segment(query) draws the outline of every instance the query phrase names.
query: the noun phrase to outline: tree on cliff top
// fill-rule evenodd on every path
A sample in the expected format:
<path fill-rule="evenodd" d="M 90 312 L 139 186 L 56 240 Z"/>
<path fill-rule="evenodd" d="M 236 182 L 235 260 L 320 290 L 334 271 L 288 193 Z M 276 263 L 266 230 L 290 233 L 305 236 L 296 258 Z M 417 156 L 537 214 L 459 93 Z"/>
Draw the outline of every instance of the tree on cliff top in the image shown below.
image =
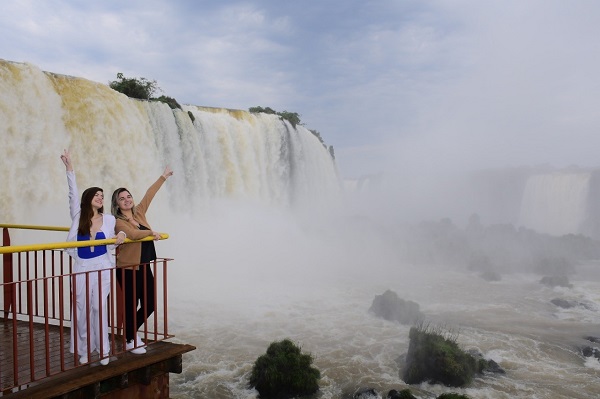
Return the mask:
<path fill-rule="evenodd" d="M 156 91 L 162 91 L 157 85 L 156 80 L 149 80 L 145 78 L 126 78 L 120 71 L 117 75 L 117 80 L 109 82 L 109 87 L 126 95 L 129 97 L 146 100 L 150 100 Z"/>
<path fill-rule="evenodd" d="M 181 105 L 174 98 L 162 95 L 156 99 L 152 96 L 158 91 L 162 91 L 158 86 L 156 80 L 149 80 L 145 78 L 128 78 L 124 77 L 123 73 L 117 73 L 117 80 L 109 82 L 109 87 L 128 96 L 128 97 L 137 99 L 162 102 L 167 104 L 172 109 L 182 109 Z M 193 123 L 194 118 L 192 114 L 188 111 Z"/>
<path fill-rule="evenodd" d="M 294 128 L 298 125 L 302 125 L 299 114 L 298 113 L 286 111 L 278 112 L 274 110 L 269 107 L 264 108 L 260 106 L 255 107 L 250 107 L 248 112 L 254 113 L 258 113 L 275 114 L 279 116 L 281 120 L 287 120 Z"/>

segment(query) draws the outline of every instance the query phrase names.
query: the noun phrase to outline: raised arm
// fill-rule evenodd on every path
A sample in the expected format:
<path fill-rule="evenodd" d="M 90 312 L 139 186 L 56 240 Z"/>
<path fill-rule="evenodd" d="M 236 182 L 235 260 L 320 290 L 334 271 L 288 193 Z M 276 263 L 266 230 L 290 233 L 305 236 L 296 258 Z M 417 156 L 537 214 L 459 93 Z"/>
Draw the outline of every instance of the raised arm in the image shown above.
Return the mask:
<path fill-rule="evenodd" d="M 71 158 L 69 152 L 65 149 L 62 155 L 61 154 L 61 159 L 64 164 L 66 168 L 66 172 L 69 190 L 69 195 L 70 215 L 72 220 L 74 219 L 78 212 L 80 212 L 80 202 L 76 180 Z"/>
<path fill-rule="evenodd" d="M 151 185 L 140 202 L 138 203 L 137 208 L 141 211 L 145 213 L 149 207 L 151 202 L 158 191 L 162 185 L 169 177 L 173 175 L 173 172 L 169 166 L 167 166 L 164 171 L 162 175 L 158 178 L 156 182 Z"/>

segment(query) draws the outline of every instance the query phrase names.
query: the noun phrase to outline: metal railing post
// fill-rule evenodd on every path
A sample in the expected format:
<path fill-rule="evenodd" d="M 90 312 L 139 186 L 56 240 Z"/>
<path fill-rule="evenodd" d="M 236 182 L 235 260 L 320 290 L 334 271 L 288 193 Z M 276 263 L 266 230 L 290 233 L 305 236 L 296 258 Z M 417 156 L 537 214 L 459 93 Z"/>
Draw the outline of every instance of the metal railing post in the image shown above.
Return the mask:
<path fill-rule="evenodd" d="M 12 265 L 13 255 L 12 253 L 4 253 L 3 256 L 3 273 L 4 293 L 4 315 L 5 321 L 12 307 L 14 310 L 13 293 L 14 288 L 12 284 L 13 281 L 13 269 Z M 10 237 L 9 233 L 8 228 L 3 228 L 3 246 L 10 246 Z"/>

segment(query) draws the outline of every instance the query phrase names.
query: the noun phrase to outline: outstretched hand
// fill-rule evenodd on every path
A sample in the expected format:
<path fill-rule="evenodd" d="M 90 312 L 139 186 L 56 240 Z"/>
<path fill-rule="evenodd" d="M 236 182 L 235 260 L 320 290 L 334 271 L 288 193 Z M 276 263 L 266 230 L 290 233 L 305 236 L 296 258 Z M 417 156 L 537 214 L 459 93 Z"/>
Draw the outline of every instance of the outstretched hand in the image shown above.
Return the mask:
<path fill-rule="evenodd" d="M 165 179 L 173 175 L 173 172 L 169 166 L 166 166 L 166 167 L 162 175 Z"/>
<path fill-rule="evenodd" d="M 64 149 L 64 151 L 62 155 L 60 157 L 65 166 L 67 171 L 73 171 L 73 168 L 71 158 L 68 150 L 66 149 Z"/>

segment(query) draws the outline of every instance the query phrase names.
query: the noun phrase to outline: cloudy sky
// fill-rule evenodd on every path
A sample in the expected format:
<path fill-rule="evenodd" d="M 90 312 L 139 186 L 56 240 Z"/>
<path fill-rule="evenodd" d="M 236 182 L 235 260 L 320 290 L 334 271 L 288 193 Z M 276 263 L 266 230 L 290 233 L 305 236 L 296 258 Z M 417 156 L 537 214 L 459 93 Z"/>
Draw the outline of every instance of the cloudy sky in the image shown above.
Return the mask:
<path fill-rule="evenodd" d="M 401 169 L 430 167 L 453 168 L 492 168 L 546 164 L 559 168 L 571 165 L 600 167 L 600 2 L 593 0 L 268 0 L 261 1 L 145 0 L 8 0 L 0 2 L 0 59 L 31 63 L 46 71 L 77 76 L 103 83 L 116 79 L 116 73 L 156 80 L 163 93 L 187 104 L 242 109 L 260 105 L 299 113 L 306 127 L 318 130 L 327 143 L 334 146 L 341 174 L 346 178 Z"/>

